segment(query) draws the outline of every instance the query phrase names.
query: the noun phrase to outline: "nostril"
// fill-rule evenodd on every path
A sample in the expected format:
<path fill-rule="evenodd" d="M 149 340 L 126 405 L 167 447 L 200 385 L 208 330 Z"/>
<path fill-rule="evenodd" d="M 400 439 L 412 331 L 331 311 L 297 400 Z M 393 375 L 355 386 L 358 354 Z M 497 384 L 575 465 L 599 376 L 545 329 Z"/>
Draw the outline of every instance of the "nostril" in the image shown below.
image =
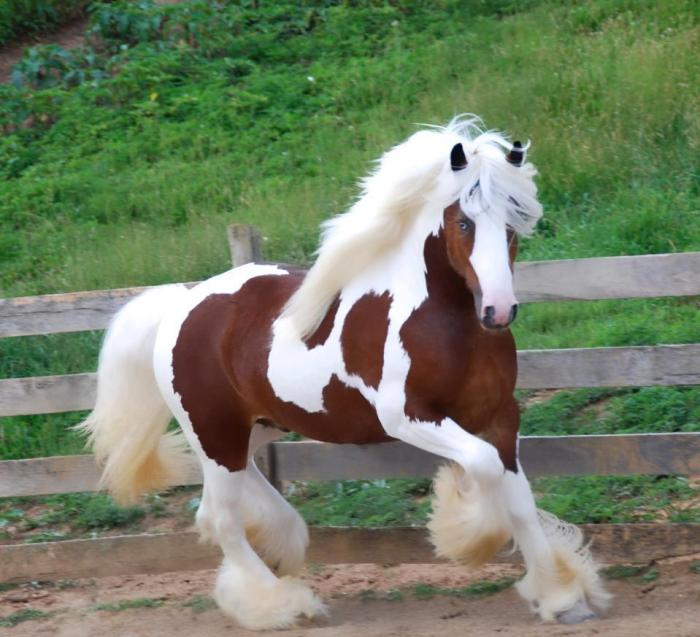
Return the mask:
<path fill-rule="evenodd" d="M 516 319 L 518 311 L 518 305 L 517 303 L 513 305 L 512 306 L 510 311 L 509 322 L 510 323 L 511 323 Z"/>
<path fill-rule="evenodd" d="M 484 316 L 482 320 L 483 324 L 488 327 L 492 327 L 494 323 L 495 307 L 491 305 L 484 308 Z"/>

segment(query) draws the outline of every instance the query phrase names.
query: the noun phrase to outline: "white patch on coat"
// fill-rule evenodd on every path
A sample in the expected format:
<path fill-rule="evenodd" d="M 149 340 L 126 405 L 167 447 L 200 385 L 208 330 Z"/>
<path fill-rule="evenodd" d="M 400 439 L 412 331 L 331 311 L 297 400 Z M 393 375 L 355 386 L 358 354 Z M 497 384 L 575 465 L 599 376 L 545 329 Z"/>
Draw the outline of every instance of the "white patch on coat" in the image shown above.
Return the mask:
<path fill-rule="evenodd" d="M 372 405 L 376 406 L 378 392 L 382 392 L 385 377 L 403 388 L 411 364 L 399 338 L 400 328 L 428 296 L 425 278 L 426 267 L 423 253 L 426 237 L 439 231 L 443 218 L 425 214 L 416 222 L 400 251 L 387 255 L 344 287 L 339 298 L 339 305 L 331 332 L 324 343 L 309 349 L 301 338 L 291 318 L 284 315 L 274 321 L 272 329 L 273 335 L 268 364 L 268 379 L 277 397 L 298 406 L 311 413 L 324 411 L 323 390 L 335 375 L 347 386 L 357 389 Z M 343 358 L 341 338 L 346 317 L 358 300 L 367 294 L 381 295 L 387 292 L 391 295 L 387 341 L 385 345 L 383 375 L 378 391 L 369 386 L 357 375 L 348 373 Z M 401 406 L 405 403 L 402 388 Z"/>

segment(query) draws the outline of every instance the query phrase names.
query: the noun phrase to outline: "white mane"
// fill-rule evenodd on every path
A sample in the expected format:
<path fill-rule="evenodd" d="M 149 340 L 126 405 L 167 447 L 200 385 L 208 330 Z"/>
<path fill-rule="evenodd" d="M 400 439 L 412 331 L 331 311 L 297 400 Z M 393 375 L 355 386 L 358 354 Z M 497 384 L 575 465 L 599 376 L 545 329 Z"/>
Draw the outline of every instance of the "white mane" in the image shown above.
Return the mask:
<path fill-rule="evenodd" d="M 520 168 L 506 162 L 504 151 L 510 151 L 512 144 L 499 133 L 481 131 L 475 118 L 465 119 L 456 118 L 446 127 L 433 127 L 418 132 L 383 155 L 376 169 L 362 181 L 360 197 L 348 211 L 329 220 L 322 225 L 321 243 L 317 258 L 300 287 L 287 303 L 282 316 L 291 319 L 300 335 L 305 338 L 315 331 L 336 296 L 344 286 L 375 261 L 400 246 L 413 222 L 422 214 L 442 215 L 444 208 L 459 199 L 463 209 L 468 211 L 469 199 L 477 183 L 484 211 L 499 216 L 518 233 L 529 235 L 542 213 L 533 179 L 537 172 L 532 164 L 524 163 Z M 461 142 L 468 161 L 467 169 L 454 172 L 450 166 L 450 153 L 455 144 Z"/>

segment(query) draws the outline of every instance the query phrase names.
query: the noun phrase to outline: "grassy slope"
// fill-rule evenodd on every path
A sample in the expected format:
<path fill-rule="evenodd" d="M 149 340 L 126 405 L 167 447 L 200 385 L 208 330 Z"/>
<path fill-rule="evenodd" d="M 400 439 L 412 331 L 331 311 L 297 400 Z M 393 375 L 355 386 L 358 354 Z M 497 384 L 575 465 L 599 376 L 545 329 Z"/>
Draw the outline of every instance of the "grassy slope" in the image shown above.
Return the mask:
<path fill-rule="evenodd" d="M 228 266 L 224 226 L 231 221 L 252 222 L 264 230 L 267 259 L 310 262 L 320 221 L 347 206 L 355 191 L 354 182 L 382 151 L 414 130 L 414 122 L 441 123 L 462 110 L 481 114 L 487 124 L 533 142 L 532 160 L 538 165 L 546 219 L 536 237 L 522 244 L 521 258 L 528 259 L 700 250 L 700 80 L 697 62 L 700 10 L 695 2 L 532 1 L 519 3 L 499 2 L 407 2 L 349 8 L 310 2 L 303 12 L 278 5 L 254 16 L 230 6 L 217 16 L 201 2 L 163 9 L 176 23 L 178 11 L 191 10 L 190 22 L 201 27 L 198 47 L 182 43 L 153 54 L 153 44 L 134 45 L 115 62 L 120 74 L 95 86 L 34 92 L 10 91 L 0 110 L 0 121 L 10 133 L 0 139 L 0 284 L 3 296 L 187 280 L 208 276 Z M 531 305 L 525 308 L 515 327 L 520 348 L 699 342 L 696 300 L 676 300 Z M 525 412 L 524 431 L 531 433 L 634 430 L 699 430 L 700 398 L 697 389 L 650 389 L 619 393 L 600 410 L 596 392 L 577 392 Z M 82 371 L 93 367 L 99 335 L 84 334 L 0 341 L 0 373 L 9 376 Z M 62 429 L 75 415 L 0 420 L 4 458 L 77 451 L 79 443 Z M 13 129 L 14 103 L 34 114 L 34 125 Z"/>

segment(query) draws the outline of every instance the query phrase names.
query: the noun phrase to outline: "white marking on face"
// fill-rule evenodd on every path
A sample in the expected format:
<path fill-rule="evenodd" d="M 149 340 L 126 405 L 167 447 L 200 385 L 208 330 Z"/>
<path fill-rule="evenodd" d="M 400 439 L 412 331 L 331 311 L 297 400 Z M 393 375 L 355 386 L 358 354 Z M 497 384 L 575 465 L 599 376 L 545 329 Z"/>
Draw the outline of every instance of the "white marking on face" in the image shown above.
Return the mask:
<path fill-rule="evenodd" d="M 475 226 L 474 246 L 470 258 L 470 262 L 479 280 L 482 295 L 479 317 L 483 319 L 487 307 L 494 306 L 493 321 L 499 325 L 504 325 L 508 323 L 512 307 L 517 303 L 513 289 L 513 280 L 510 264 L 506 229 L 505 222 L 495 219 L 487 213 L 482 212 L 472 216 Z"/>

